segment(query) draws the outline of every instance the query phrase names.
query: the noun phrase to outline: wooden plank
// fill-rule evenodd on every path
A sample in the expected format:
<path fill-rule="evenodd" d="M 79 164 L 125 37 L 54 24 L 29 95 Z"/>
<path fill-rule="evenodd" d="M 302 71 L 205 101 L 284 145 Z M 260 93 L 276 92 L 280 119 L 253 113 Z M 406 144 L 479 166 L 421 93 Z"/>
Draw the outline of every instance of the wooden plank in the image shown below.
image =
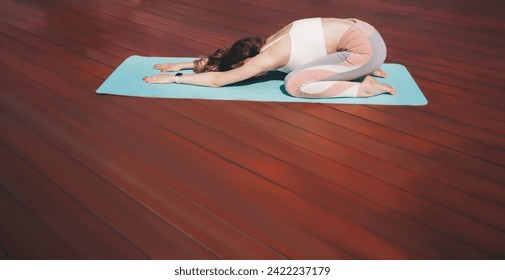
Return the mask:
<path fill-rule="evenodd" d="M 333 123 L 314 118 L 304 113 L 298 113 L 291 109 L 281 106 L 262 104 L 258 104 L 248 110 L 230 108 L 237 118 L 246 118 L 249 122 L 256 121 L 256 127 L 271 126 L 268 130 L 274 132 L 278 136 L 292 142 L 300 143 L 311 150 L 324 150 L 318 153 L 322 155 L 335 153 L 316 143 L 323 141 L 329 145 L 333 142 L 339 143 L 358 151 L 362 151 L 369 155 L 411 171 L 417 174 L 440 181 L 502 206 L 504 201 L 501 185 L 482 178 L 445 165 L 429 159 L 422 155 L 399 148 L 391 144 L 382 142 L 357 132 L 352 129 L 347 129 Z M 293 131 L 293 126 L 301 129 L 296 137 L 287 137 L 280 131 L 280 127 Z M 308 131 L 317 136 L 312 145 L 302 144 L 308 138 L 303 131 Z M 250 116 L 250 110 L 263 112 L 257 121 Z M 271 116 L 274 111 L 276 116 Z M 287 122 L 288 126 L 282 125 Z"/>
<path fill-rule="evenodd" d="M 32 136 L 23 142 L 18 139 L 15 143 L 12 135 L 7 135 L 4 139 L 7 145 L 13 149 L 23 157 L 29 157 L 36 162 L 31 163 L 62 187 L 64 191 L 70 194 L 77 200 L 86 205 L 93 214 L 129 241 L 130 246 L 136 243 L 140 243 L 134 246 L 143 254 L 134 254 L 125 250 L 119 251 L 115 258 L 143 258 L 147 257 L 154 258 L 209 258 L 213 256 L 176 230 L 167 226 L 163 221 L 156 217 L 143 206 L 133 202 L 122 192 L 113 188 L 107 187 L 91 174 L 78 174 L 80 168 L 75 168 L 75 164 L 65 159 L 65 156 L 55 152 L 53 147 L 42 142 L 35 142 L 37 137 L 29 132 L 20 130 L 20 126 L 13 127 L 13 122 L 6 123 L 5 117 L 1 122 L 7 127 L 12 128 L 12 134 L 17 133 L 16 137 Z M 49 155 L 52 160 L 50 164 L 41 164 Z M 27 145 L 33 142 L 38 143 L 30 149 Z M 38 157 L 29 153 L 37 153 L 45 156 Z M 107 241 L 106 236 L 102 234 L 103 242 Z M 100 258 L 100 255 L 95 255 L 91 258 Z M 97 198 L 94 193 L 101 194 Z M 104 248 L 109 248 L 110 244 Z"/>
<path fill-rule="evenodd" d="M 117 231 L 124 231 L 131 243 L 138 242 L 140 247 L 150 256 L 154 258 L 189 258 L 200 257 L 211 258 L 212 255 L 177 230 L 169 226 L 142 205 L 134 202 L 123 190 L 111 187 L 108 182 L 98 176 L 92 171 L 83 167 L 61 152 L 57 152 L 53 146 L 41 140 L 36 145 L 32 145 L 30 141 L 37 141 L 37 137 L 28 130 L 20 130 L 21 126 L 13 120 L 3 118 L 3 126 L 10 128 L 9 134 L 3 135 L 3 141 L 23 156 L 35 160 L 31 163 L 59 185 L 68 193 L 88 207 L 91 212 Z M 9 108 L 20 108 L 12 106 L 16 104 L 4 99 L 3 106 L 12 105 Z M 58 130 L 58 126 L 53 128 L 59 135 L 66 135 L 65 131 Z M 52 158 L 51 164 L 44 164 L 46 158 Z M 93 196 L 93 189 L 102 196 L 97 197 Z M 149 239 L 140 238 L 145 235 L 144 231 L 148 232 Z M 187 251 L 181 250 L 181 248 L 189 249 Z M 128 254 L 123 255 L 125 259 Z"/>
<path fill-rule="evenodd" d="M 23 87 L 15 96 L 26 96 L 18 101 L 13 98 L 7 99 L 2 99 L 8 110 L 31 123 L 38 129 L 41 134 L 53 141 L 60 147 L 100 174 L 108 181 L 120 187 L 132 197 L 162 217 L 166 222 L 191 235 L 193 239 L 202 241 L 205 246 L 223 258 L 239 258 L 243 257 L 252 258 L 279 258 L 280 256 L 217 217 L 191 199 L 167 187 L 173 185 L 184 185 L 184 183 L 169 177 L 162 181 L 152 178 L 148 170 L 132 163 L 137 159 L 122 155 L 118 156 L 114 145 L 104 145 L 103 139 L 94 140 L 76 129 L 82 129 L 82 125 L 74 122 L 74 128 L 50 115 L 44 113 L 44 109 L 48 109 L 66 121 L 72 123 L 70 118 L 49 108 L 43 103 L 37 102 L 40 96 L 45 96 L 44 101 L 51 101 L 51 91 L 44 92 L 39 85 L 38 97 L 22 93 Z M 63 140 L 57 136 L 61 134 L 57 127 L 64 127 L 66 136 Z M 59 102 L 55 102 L 60 108 L 67 106 Z M 38 109 L 33 106 L 31 101 L 43 109 Z M 211 257 L 202 253 L 201 258 L 209 258 Z M 242 252 L 242 248 L 249 248 L 248 252 Z M 163 244 L 160 249 L 167 250 Z M 19 77 L 24 77 L 19 73 Z M 190 250 L 189 246 L 185 249 Z"/>
<path fill-rule="evenodd" d="M 5 246 L 19 246 L 7 250 L 15 253 L 14 258 L 19 259 L 75 258 L 82 259 L 114 259 L 125 258 L 144 259 L 146 256 L 116 232 L 110 228 L 84 207 L 47 178 L 17 156 L 14 152 L 1 144 L 1 172 L 2 196 L 13 201 L 5 204 L 14 208 L 6 210 L 1 213 L 10 213 L 10 218 L 5 218 L 4 226 L 12 231 L 10 238 L 2 239 L 6 241 Z M 30 230 L 24 227 L 30 226 L 40 235 L 52 238 L 52 244 L 30 241 L 31 237 Z M 22 206 L 13 207 L 15 201 Z M 6 113 L 2 111 L 2 122 Z"/>
<path fill-rule="evenodd" d="M 342 184 L 352 184 L 351 188 L 363 185 L 373 185 L 379 192 L 390 193 L 391 189 L 385 188 L 381 183 L 360 175 L 348 174 L 354 172 L 346 167 L 321 158 L 316 154 L 311 153 L 300 148 L 294 149 L 277 138 L 264 133 L 260 139 L 254 136 L 258 131 L 227 116 L 222 116 L 204 107 L 190 102 L 178 101 L 162 104 L 163 107 L 153 108 L 149 101 L 137 100 L 135 104 L 125 105 L 156 122 L 161 126 L 174 131 L 184 137 L 190 139 L 263 177 L 267 178 L 296 193 L 336 213 L 345 213 L 346 218 L 373 230 L 384 236 L 391 236 L 398 242 L 407 247 L 411 247 L 430 255 L 436 254 L 433 247 L 426 247 L 422 238 L 429 235 L 431 241 L 439 239 L 441 245 L 436 246 L 437 250 L 448 252 L 453 251 L 458 251 L 457 247 L 462 245 L 448 238 L 417 223 L 408 217 L 396 215 L 396 209 L 391 209 L 391 205 L 378 198 L 365 198 L 358 195 L 354 192 L 341 187 Z M 322 172 L 312 172 L 318 166 L 326 166 L 325 170 L 330 171 L 323 177 L 319 177 Z M 493 207 L 489 208 L 483 205 L 485 209 L 491 210 L 482 217 L 494 214 L 491 209 L 498 210 L 502 212 L 500 208 Z M 500 220 L 501 214 L 496 214 L 491 218 L 495 222 Z M 317 192 L 306 188 L 307 184 L 317 188 Z M 218 111 L 222 113 L 224 104 L 220 104 Z M 401 228 L 393 227 L 394 224 L 403 224 Z M 444 246 L 451 246 L 453 249 L 443 250 Z M 181 120 L 180 115 L 186 116 L 186 120 Z M 397 197 L 394 191 L 389 195 Z M 226 127 L 226 133 L 220 132 Z M 150 110 L 142 110 L 147 106 Z M 466 248 L 460 251 L 466 251 L 470 249 Z M 467 198 L 462 201 L 469 202 Z M 422 233 L 422 237 L 416 235 Z M 170 126 L 165 125 L 170 122 Z"/>
<path fill-rule="evenodd" d="M 404 1 L 374 2 L 357 0 L 347 6 L 337 2 L 292 3 L 286 0 L 228 1 L 153 1 L 137 4 L 118 0 L 96 1 L 21 1 L 3 0 L 0 21 L 2 49 L 1 104 L 3 125 L 13 130 L 0 134 L 6 157 L 19 164 L 7 166 L 6 189 L 13 192 L 7 203 L 18 210 L 25 206 L 21 221 L 9 223 L 20 229 L 35 228 L 37 257 L 51 258 L 39 248 L 54 246 L 68 249 L 67 255 L 81 258 L 94 254 L 64 238 L 57 239 L 62 222 L 79 213 L 92 213 L 87 219 L 103 226 L 86 229 L 96 242 L 106 242 L 108 228 L 148 258 L 456 258 L 471 259 L 503 258 L 505 225 L 501 218 L 505 213 L 504 170 L 505 100 L 500 73 L 504 42 L 496 34 L 504 25 L 501 2 L 448 1 L 434 5 L 434 1 Z M 122 60 L 131 54 L 197 56 L 243 36 L 269 34 L 294 19 L 311 16 L 359 17 L 376 25 L 390 47 L 388 61 L 406 64 L 429 99 L 428 107 L 399 107 L 141 99 L 94 95 L 94 90 Z M 74 209 L 62 217 L 45 215 L 43 202 L 32 201 L 30 187 L 37 184 L 55 190 L 40 197 L 62 208 Z M 13 256 L 27 255 L 19 246 L 4 250 Z M 110 256 L 122 250 L 120 245 L 103 254 Z M 110 209 L 111 200 L 121 208 Z M 32 144 L 45 148 L 37 151 Z M 25 179 L 20 174 L 33 174 Z"/>
<path fill-rule="evenodd" d="M 356 110 L 352 110 L 352 114 L 344 114 L 338 113 L 340 106 L 310 106 L 288 105 L 288 107 L 307 113 L 342 127 L 348 128 L 373 138 L 379 142 L 383 142 L 414 153 L 419 154 L 448 166 L 459 168 L 499 183 L 505 182 L 505 178 L 500 174 L 505 164 L 504 159 L 499 156 L 501 149 L 491 147 L 483 143 L 472 141 L 446 133 L 442 130 L 436 130 L 431 127 L 418 125 L 414 122 L 407 122 L 398 117 L 394 118 L 389 115 L 373 110 L 358 109 L 363 113 L 357 118 L 353 114 L 357 114 Z M 337 111 L 331 109 L 328 107 L 335 107 Z"/>
<path fill-rule="evenodd" d="M 0 222 L 0 259 L 68 259 L 83 258 L 79 255 L 66 244 L 60 240 L 58 235 L 48 228 L 46 224 L 35 216 L 27 207 L 23 205 L 8 193 L 2 185 L 0 188 Z M 2 156 L 5 148 L 5 145 L 0 145 Z"/>
<path fill-rule="evenodd" d="M 96 46 L 100 44 L 98 40 L 84 41 L 78 34 L 68 30 L 61 30 L 61 26 L 49 29 L 45 29 L 44 17 L 32 17 L 30 16 L 22 19 L 18 17 L 19 13 L 13 11 L 10 15 L 3 11 L 1 19 L 3 23 L 13 25 L 45 39 L 49 40 L 74 52 L 81 53 L 85 52 L 87 56 L 98 62 L 111 65 L 119 65 L 122 60 L 114 56 L 118 54 L 127 57 L 137 52 L 115 44 L 111 44 L 106 48 L 97 48 Z"/>
<path fill-rule="evenodd" d="M 336 161 L 345 160 L 344 165 L 351 160 L 352 156 L 342 157 L 337 156 L 340 147 L 335 147 L 332 142 L 322 138 L 315 138 L 311 146 L 309 143 L 310 135 L 305 134 L 285 127 L 280 123 L 286 122 L 295 123 L 298 125 L 302 123 L 306 126 L 317 127 L 326 131 L 331 132 L 331 127 L 318 122 L 312 125 L 305 120 L 297 120 L 291 114 L 289 118 L 281 116 L 282 110 L 269 104 L 268 114 L 271 114 L 275 109 L 275 115 L 281 119 L 272 118 L 266 115 L 262 116 L 255 115 L 252 111 L 247 110 L 233 106 L 220 106 L 217 103 L 213 110 L 220 112 L 230 110 L 234 113 L 233 118 L 244 120 L 249 124 L 254 124 L 254 127 L 264 129 L 263 133 L 268 132 L 282 138 L 288 143 L 296 143 L 301 145 L 311 151 L 315 151 L 318 155 L 329 157 Z M 350 179 L 341 185 L 352 191 L 359 191 L 360 194 L 374 200 L 382 194 L 378 187 L 382 185 L 378 182 L 364 184 L 359 184 L 353 187 L 349 184 L 355 180 Z M 411 165 L 417 167 L 423 164 L 430 169 L 433 167 L 422 159 L 417 159 L 412 156 L 405 157 L 403 161 L 402 166 L 410 169 Z M 340 169 L 320 168 L 327 165 L 320 164 L 316 164 L 314 169 L 319 170 L 319 174 L 326 172 L 325 178 L 330 178 L 335 177 L 335 171 Z M 501 196 L 502 192 L 500 187 L 491 183 L 492 194 L 485 196 L 486 200 L 494 201 L 496 195 Z M 381 151 L 381 155 L 386 157 L 386 161 L 395 162 L 394 158 L 398 157 L 398 155 L 392 155 L 385 151 Z M 392 199 L 391 205 L 400 206 L 412 205 L 412 203 L 398 204 L 398 198 L 386 196 L 387 199 Z M 420 213 L 413 208 L 408 207 L 399 211 L 405 214 L 408 212 L 415 216 Z M 479 194 L 481 185 L 467 184 L 469 189 L 474 192 Z M 430 221 L 423 218 L 418 219 L 427 222 L 434 222 L 443 228 L 449 225 L 445 222 L 439 223 L 441 220 Z M 343 137 L 352 134 L 349 132 L 345 133 L 333 133 L 333 135 L 339 135 L 341 139 Z M 359 144 L 366 145 L 373 145 L 373 141 L 363 141 Z M 432 207 L 419 207 L 426 211 L 434 210 Z M 447 230 L 459 236 L 459 231 Z M 480 177 L 472 177 L 472 180 L 481 181 Z M 363 170 L 371 169 L 369 167 L 378 168 L 374 165 L 370 165 Z M 445 169 L 438 171 L 442 173 L 447 168 L 440 166 Z M 414 177 L 410 180 L 415 181 L 418 177 Z M 344 142 L 345 145 L 353 144 L 352 140 L 349 144 Z M 466 229 L 464 234 L 470 233 Z M 490 246 L 489 249 L 496 245 L 499 243 Z M 350 172 L 345 172 L 346 177 Z M 405 201 L 406 197 L 399 200 Z M 370 186 L 368 189 L 363 186 Z M 478 240 L 484 237 L 477 237 Z M 215 103 L 205 103 L 209 105 Z M 367 150 L 362 148 L 357 150 Z M 409 157 L 409 161 L 404 160 Z M 467 211 L 471 211 L 469 207 Z M 480 235 L 476 231 L 475 234 Z M 495 233 L 500 235 L 503 233 Z M 475 244 L 473 241 L 469 243 Z M 373 193 L 376 191 L 380 193 Z M 454 221 L 454 219 L 448 219 Z"/>
<path fill-rule="evenodd" d="M 170 51 L 176 53 L 191 50 L 191 46 L 206 45 L 210 42 L 218 42 L 222 45 L 221 41 L 209 39 L 207 36 L 205 40 L 202 39 L 203 32 L 198 33 L 198 28 L 192 29 L 181 27 L 179 22 L 170 20 L 170 18 L 166 18 L 154 17 L 150 14 L 139 11 L 136 11 L 136 18 L 127 17 L 132 11 L 131 7 L 124 7 L 107 2 L 101 2 L 97 5 L 82 4 L 77 2 L 71 3 L 65 3 L 68 10 L 64 15 L 57 13 L 57 5 L 54 9 L 50 8 L 55 4 L 50 1 L 46 1 L 47 5 L 43 5 L 43 9 L 64 21 L 68 21 L 69 25 L 61 26 L 54 26 L 58 30 L 65 30 L 72 31 L 66 27 L 78 28 L 76 35 L 90 34 L 91 35 L 102 34 L 99 38 L 94 37 L 95 40 L 102 40 L 102 43 L 116 44 L 133 49 L 148 48 L 149 53 L 160 53 Z M 34 11 L 30 6 L 16 6 L 26 12 Z M 181 36 L 181 31 L 185 32 L 186 36 Z M 104 24 L 107 24 L 107 29 L 103 28 Z M 31 16 L 38 16 L 32 13 Z M 165 48 L 169 45 L 170 49 Z"/>
<path fill-rule="evenodd" d="M 335 170 L 343 167 L 334 164 L 337 163 L 347 166 L 406 190 L 435 201 L 460 194 L 459 200 L 451 201 L 444 200 L 441 204 L 452 209 L 460 211 L 472 216 L 476 213 L 473 208 L 467 206 L 482 202 L 462 192 L 458 193 L 453 189 L 443 185 L 436 181 L 421 177 L 389 163 L 380 161 L 361 152 L 333 142 L 326 141 L 308 133 L 289 135 L 290 131 L 286 129 L 278 133 L 269 133 L 262 136 L 262 145 L 253 135 L 254 131 L 244 132 L 244 128 L 228 120 L 238 118 L 231 110 L 227 109 L 222 105 L 210 106 L 216 111 L 210 111 L 205 109 L 210 103 L 204 102 L 201 107 L 185 103 L 180 102 L 169 108 L 191 119 L 201 122 L 218 131 L 225 131 L 233 136 L 238 141 L 267 151 L 267 153 L 277 159 L 289 156 L 285 161 L 299 167 L 303 170 L 316 170 L 320 166 L 335 165 Z M 288 150 L 289 138 L 302 138 L 306 141 L 313 138 L 315 143 L 319 142 L 330 147 L 326 149 L 308 149 L 301 145 L 296 147 L 305 148 L 309 152 L 317 152 L 311 155 L 313 164 L 297 160 L 295 155 L 300 152 L 296 150 Z M 479 215 L 478 220 L 484 220 L 494 215 L 493 221 L 489 221 L 489 224 L 496 225 L 500 224 L 500 218 L 503 213 L 503 208 L 484 203 L 479 208 L 486 211 Z M 417 177 L 419 181 L 419 186 L 426 185 L 425 190 L 421 191 L 407 188 L 406 184 L 413 184 L 412 177 Z M 252 111 L 247 111 L 251 118 L 261 119 L 261 116 Z M 242 118 L 238 119 L 250 126 L 255 124 L 247 122 Z M 444 196 L 439 193 L 442 189 L 448 190 Z M 453 202 L 464 202 L 457 207 Z M 225 130 L 224 127 L 234 127 L 230 130 Z M 213 121 L 212 118 L 219 118 L 218 122 Z M 371 170 L 369 166 L 378 166 Z M 217 111 L 224 116 L 216 115 Z M 308 157 L 300 154 L 300 158 Z M 209 120 L 208 115 L 214 116 Z M 224 155 L 227 151 L 221 151 Z M 325 175 L 324 178 L 332 178 Z M 500 228 L 505 229 L 504 224 Z M 198 139 L 203 137 L 192 137 Z M 201 129 L 192 129 L 198 131 Z M 279 134 L 287 134 L 282 136 Z"/>
<path fill-rule="evenodd" d="M 26 31 L 19 28 L 8 23 L 0 23 L 0 30 L 8 37 L 38 49 L 46 53 L 58 55 L 59 59 L 63 60 L 84 72 L 96 75 L 100 77 L 107 77 L 111 72 L 111 68 L 99 62 L 88 59 L 81 53 L 70 50 L 62 46 L 29 33 L 29 30 Z"/>
<path fill-rule="evenodd" d="M 228 196 L 233 194 L 227 194 L 222 192 L 220 194 L 214 190 L 208 188 L 210 180 L 206 179 L 197 185 L 196 184 L 198 181 L 192 183 L 192 186 L 179 186 L 180 190 L 188 192 L 187 188 L 193 188 L 193 186 L 198 187 L 200 186 L 208 190 L 204 193 L 202 198 L 198 198 L 197 193 L 192 192 L 194 199 L 198 201 L 203 199 L 208 201 L 208 204 L 212 205 L 217 203 L 219 207 L 223 204 L 223 199 Z M 291 233 L 286 233 L 282 234 L 285 230 L 284 231 L 267 233 L 268 235 L 275 234 L 280 234 L 287 240 L 286 243 L 288 244 L 292 244 L 290 238 L 286 238 L 286 236 L 306 236 L 307 247 L 301 245 L 300 248 L 296 248 L 289 249 L 290 251 L 295 250 L 299 250 L 308 251 L 314 248 L 319 249 L 312 253 L 321 256 L 325 256 L 322 254 L 327 254 L 331 253 L 332 257 L 336 253 L 334 249 L 325 248 L 322 243 L 318 245 L 315 239 L 313 242 L 309 238 L 306 234 L 299 233 L 295 234 Z M 272 213 L 260 215 L 262 211 L 258 209 L 249 213 L 254 217 L 258 217 L 253 219 L 257 224 L 260 220 L 262 225 L 269 220 L 270 220 L 271 225 L 277 225 L 277 227 L 287 227 L 282 222 L 276 221 L 272 221 L 272 218 L 268 218 Z M 161 163 L 167 160 L 167 158 L 170 159 L 170 157 L 163 156 L 164 153 L 160 153 L 159 149 L 155 154 L 159 154 L 157 162 Z M 234 216 L 237 214 L 229 213 L 228 214 L 229 210 L 223 210 L 225 211 L 217 214 L 225 217 L 230 215 Z M 158 174 L 163 173 L 167 174 L 167 167 L 163 167 L 161 170 L 157 171 Z M 176 174 L 170 174 L 170 171 L 166 176 L 164 181 L 166 182 L 166 177 L 172 177 L 170 176 L 181 177 Z M 244 219 L 244 222 L 249 220 L 239 216 L 236 218 L 240 220 Z M 271 227 L 257 226 L 261 229 L 267 229 Z M 233 205 L 229 205 L 224 208 L 231 207 L 237 207 L 234 203 Z M 207 198 L 211 194 L 216 194 L 211 196 L 212 200 L 210 200 Z M 149 153 L 150 157 L 154 156 L 153 152 Z M 124 136 L 119 136 L 123 139 L 127 139 Z M 189 149 L 181 149 L 181 151 L 185 151 Z M 201 191 L 199 188 L 194 191 Z M 210 176 L 215 176 L 211 172 Z M 295 257 L 297 255 L 291 255 L 291 257 Z M 243 210 L 251 211 L 246 208 Z M 346 255 L 340 255 L 340 257 L 346 256 Z M 162 166 L 166 166 L 166 164 L 162 164 Z M 190 170 L 182 168 L 182 170 Z M 196 170 L 200 170 L 199 169 L 195 167 Z M 174 160 L 173 157 L 172 155 L 172 160 Z M 141 151 L 142 155 L 144 153 Z M 172 167 L 168 169 L 175 168 Z M 194 181 L 193 179 L 189 181 Z M 248 217 L 251 219 L 253 217 Z M 292 229 L 288 231 L 292 231 Z M 348 258 L 351 256 L 346 257 Z M 174 162 L 177 163 L 177 161 Z M 181 155 L 182 156 L 185 154 Z M 138 156 L 137 159 L 138 161 Z M 258 207 L 253 207 L 256 208 Z"/>
<path fill-rule="evenodd" d="M 66 31 L 75 36 L 86 34 L 93 35 L 92 40 L 118 45 L 128 49 L 136 49 L 140 46 L 148 47 L 150 52 L 159 52 L 162 50 L 166 51 L 165 45 L 170 45 L 172 50 L 182 49 L 181 45 L 196 45 L 194 41 L 189 38 L 175 34 L 168 34 L 161 30 L 173 30 L 173 28 L 163 28 L 155 29 L 156 25 L 151 24 L 151 28 L 147 29 L 143 26 L 134 22 L 128 21 L 128 17 L 129 9 L 107 9 L 107 3 L 102 3 L 99 10 L 94 7 L 89 5 L 76 5 L 79 3 L 66 3 L 67 11 L 63 14 L 58 12 L 58 7 L 54 2 L 46 1 L 47 4 L 42 7 L 45 13 L 69 23 L 61 26 L 56 24 L 51 30 Z M 15 5 L 16 8 L 32 17 L 38 17 L 36 10 L 29 6 L 23 6 Z M 104 24 L 107 24 L 107 29 L 103 28 Z M 31 20 L 27 17 L 22 17 L 26 20 Z M 37 24 L 40 21 L 30 21 Z M 124 36 L 127 34 L 132 34 L 129 36 Z"/>

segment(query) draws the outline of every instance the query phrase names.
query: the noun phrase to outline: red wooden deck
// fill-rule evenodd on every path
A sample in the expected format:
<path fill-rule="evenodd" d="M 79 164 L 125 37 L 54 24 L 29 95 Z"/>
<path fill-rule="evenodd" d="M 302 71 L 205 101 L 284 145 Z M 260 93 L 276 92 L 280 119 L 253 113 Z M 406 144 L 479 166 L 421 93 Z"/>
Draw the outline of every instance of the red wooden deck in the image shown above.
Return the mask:
<path fill-rule="evenodd" d="M 1 55 L 0 134 L 0 258 L 11 259 L 464 259 L 505 259 L 505 80 L 503 74 L 504 58 L 505 2 L 494 0 L 400 1 L 292 1 L 284 0 L 224 1 L 22 0 L 0 0 Z M 254 102 L 149 99 L 95 95 L 94 90 L 129 55 L 170 56 L 200 56 L 244 36 L 268 35 L 294 19 L 314 16 L 356 17 L 374 24 L 388 43 L 388 62 L 406 64 L 430 102 L 423 107 L 264 103 Z"/>

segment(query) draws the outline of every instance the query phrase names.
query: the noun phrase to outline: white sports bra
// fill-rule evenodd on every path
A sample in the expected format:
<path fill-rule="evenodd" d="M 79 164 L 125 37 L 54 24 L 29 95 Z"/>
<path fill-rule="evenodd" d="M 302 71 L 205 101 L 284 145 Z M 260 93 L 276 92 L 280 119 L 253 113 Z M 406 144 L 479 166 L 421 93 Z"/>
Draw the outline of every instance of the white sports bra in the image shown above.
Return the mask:
<path fill-rule="evenodd" d="M 262 50 L 265 50 L 289 34 L 291 38 L 291 49 L 289 61 L 286 65 L 278 70 L 287 73 L 306 63 L 327 55 L 326 46 L 322 26 L 322 22 L 321 18 L 311 18 L 307 19 L 302 19 L 293 22 L 290 31 L 286 34 L 266 45 Z"/>

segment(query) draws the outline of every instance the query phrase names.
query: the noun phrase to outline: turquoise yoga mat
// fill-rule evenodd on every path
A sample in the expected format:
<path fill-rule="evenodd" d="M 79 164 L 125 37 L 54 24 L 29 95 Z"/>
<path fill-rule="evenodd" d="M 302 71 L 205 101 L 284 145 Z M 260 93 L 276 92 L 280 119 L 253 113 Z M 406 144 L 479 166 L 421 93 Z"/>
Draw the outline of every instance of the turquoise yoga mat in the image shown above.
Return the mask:
<path fill-rule="evenodd" d="M 226 100 L 239 100 L 273 102 L 300 102 L 346 104 L 400 105 L 427 105 L 427 100 L 406 68 L 399 64 L 384 64 L 381 68 L 390 75 L 385 79 L 380 78 L 376 79 L 390 84 L 398 89 L 396 95 L 385 94 L 368 98 L 335 98 L 313 99 L 297 98 L 287 95 L 283 85 L 284 74 L 277 71 L 272 71 L 266 76 L 218 88 L 213 88 L 180 84 L 147 84 L 142 81 L 143 77 L 160 73 L 152 68 L 155 63 L 191 61 L 195 58 L 176 58 L 131 56 L 124 61 L 104 82 L 97 90 L 97 94 L 107 94 L 128 96 L 162 98 L 197 99 Z M 185 70 L 184 73 L 191 73 L 191 70 Z"/>

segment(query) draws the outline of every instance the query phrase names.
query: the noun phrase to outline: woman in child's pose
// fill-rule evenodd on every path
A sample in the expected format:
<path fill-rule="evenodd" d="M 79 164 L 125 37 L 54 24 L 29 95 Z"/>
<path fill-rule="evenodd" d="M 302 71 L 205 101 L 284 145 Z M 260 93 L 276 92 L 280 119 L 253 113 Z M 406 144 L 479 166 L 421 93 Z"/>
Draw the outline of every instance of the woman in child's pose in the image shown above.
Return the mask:
<path fill-rule="evenodd" d="M 386 46 L 378 31 L 368 23 L 355 19 L 319 18 L 296 20 L 268 38 L 252 37 L 239 40 L 229 47 L 217 50 L 214 54 L 192 62 L 155 64 L 154 68 L 163 72 L 193 69 L 196 74 L 161 74 L 143 78 L 146 83 L 178 83 L 213 87 L 217 87 L 241 81 L 264 74 L 268 71 L 277 70 L 289 73 L 285 79 L 285 88 L 289 94 L 296 97 L 311 98 L 346 97 L 368 97 L 383 93 L 396 94 L 396 89 L 387 84 L 377 82 L 371 75 L 382 77 L 388 75 L 380 68 L 386 57 Z M 352 81 L 364 77 L 362 82 Z"/>

